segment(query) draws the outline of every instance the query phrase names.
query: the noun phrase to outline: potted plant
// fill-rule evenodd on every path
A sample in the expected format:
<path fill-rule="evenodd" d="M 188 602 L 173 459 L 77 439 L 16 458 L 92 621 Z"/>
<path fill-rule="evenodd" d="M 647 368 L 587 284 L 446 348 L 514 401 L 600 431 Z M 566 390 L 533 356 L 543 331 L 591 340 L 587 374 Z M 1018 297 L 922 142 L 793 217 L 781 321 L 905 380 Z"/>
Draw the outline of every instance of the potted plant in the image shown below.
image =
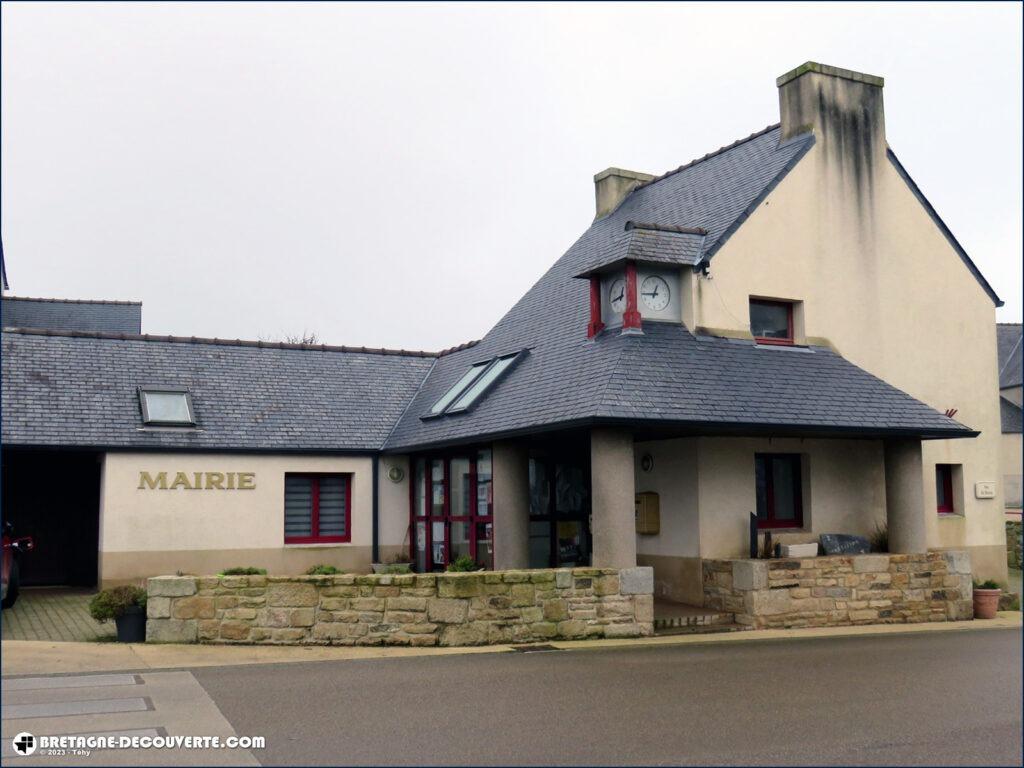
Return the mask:
<path fill-rule="evenodd" d="M 103 590 L 93 597 L 89 606 L 90 615 L 98 622 L 103 623 L 111 619 L 115 621 L 117 632 L 117 641 L 122 642 L 145 642 L 147 592 L 139 586 L 126 585 Z"/>
<path fill-rule="evenodd" d="M 383 562 L 371 564 L 373 573 L 382 574 L 411 573 L 413 568 L 413 562 L 405 555 L 408 551 L 408 530 L 401 550 L 393 555 Z"/>
<path fill-rule="evenodd" d="M 483 570 L 469 555 L 461 555 L 453 561 L 446 568 L 446 572 L 471 572 Z"/>
<path fill-rule="evenodd" d="M 987 580 L 981 583 L 975 582 L 973 590 L 974 618 L 979 619 L 992 619 L 996 618 L 999 605 L 999 601 L 1002 591 L 998 583 L 992 580 Z"/>

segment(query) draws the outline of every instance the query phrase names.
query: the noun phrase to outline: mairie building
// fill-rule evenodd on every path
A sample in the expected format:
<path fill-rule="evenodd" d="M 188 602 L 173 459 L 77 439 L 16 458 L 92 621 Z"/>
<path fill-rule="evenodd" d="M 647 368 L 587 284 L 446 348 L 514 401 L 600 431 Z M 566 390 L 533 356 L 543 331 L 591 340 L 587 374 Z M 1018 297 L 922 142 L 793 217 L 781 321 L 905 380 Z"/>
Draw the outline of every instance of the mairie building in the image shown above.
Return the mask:
<path fill-rule="evenodd" d="M 780 121 L 660 176 L 612 167 L 595 175 L 595 220 L 482 339 L 436 352 L 144 335 L 140 304 L 4 297 L 2 346 L 3 516 L 38 545 L 22 563 L 23 584 L 115 585 L 161 574 L 211 574 L 232 566 L 261 566 L 273 574 L 297 574 L 320 562 L 358 573 L 377 563 L 409 561 L 417 572 L 437 571 L 464 555 L 485 569 L 651 566 L 659 597 L 700 605 L 703 560 L 748 556 L 751 522 L 783 543 L 814 542 L 825 532 L 867 536 L 885 527 L 891 552 L 966 549 L 976 577 L 1006 579 L 1001 412 L 995 314 L 1000 300 L 886 141 L 882 78 L 809 62 L 777 79 Z"/>

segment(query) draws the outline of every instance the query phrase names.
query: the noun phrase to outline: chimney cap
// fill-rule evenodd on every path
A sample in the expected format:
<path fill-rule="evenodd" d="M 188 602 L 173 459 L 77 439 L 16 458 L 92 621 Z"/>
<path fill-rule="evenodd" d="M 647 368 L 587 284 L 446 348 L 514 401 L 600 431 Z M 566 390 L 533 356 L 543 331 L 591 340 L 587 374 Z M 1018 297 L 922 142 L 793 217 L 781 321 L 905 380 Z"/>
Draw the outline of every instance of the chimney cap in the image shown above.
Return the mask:
<path fill-rule="evenodd" d="M 809 72 L 842 78 L 879 87 L 884 87 L 884 78 L 877 76 L 822 64 L 812 61 L 808 61 L 796 68 L 778 77 L 776 81 L 777 88 L 782 86 Z"/>
<path fill-rule="evenodd" d="M 596 183 L 610 177 L 615 176 L 636 181 L 645 182 L 653 180 L 655 176 L 650 174 L 623 169 L 615 167 L 610 167 L 594 175 L 594 182 Z"/>

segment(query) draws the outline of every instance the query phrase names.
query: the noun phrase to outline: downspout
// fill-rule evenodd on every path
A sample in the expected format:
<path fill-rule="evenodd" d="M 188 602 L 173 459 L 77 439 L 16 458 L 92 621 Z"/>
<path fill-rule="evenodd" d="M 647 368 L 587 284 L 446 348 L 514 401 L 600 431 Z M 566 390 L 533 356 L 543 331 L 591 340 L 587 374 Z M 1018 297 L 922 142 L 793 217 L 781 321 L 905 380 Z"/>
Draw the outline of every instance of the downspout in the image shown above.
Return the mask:
<path fill-rule="evenodd" d="M 374 454 L 372 461 L 372 563 L 380 563 L 379 550 L 379 491 L 378 487 L 379 477 L 379 464 L 380 458 L 379 454 Z"/>

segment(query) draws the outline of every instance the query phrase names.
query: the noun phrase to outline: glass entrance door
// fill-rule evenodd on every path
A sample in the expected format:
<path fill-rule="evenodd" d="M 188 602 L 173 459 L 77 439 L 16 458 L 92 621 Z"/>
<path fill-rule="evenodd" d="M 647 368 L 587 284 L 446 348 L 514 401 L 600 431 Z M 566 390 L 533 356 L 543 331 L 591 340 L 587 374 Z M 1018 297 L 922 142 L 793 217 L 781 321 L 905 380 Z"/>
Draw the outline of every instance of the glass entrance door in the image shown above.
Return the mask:
<path fill-rule="evenodd" d="M 585 566 L 590 564 L 591 540 L 589 523 L 590 511 L 590 489 L 589 466 L 584 460 L 575 460 L 571 457 L 551 457 L 538 454 L 530 457 L 530 527 L 529 552 L 531 568 Z"/>
<path fill-rule="evenodd" d="M 493 568 L 493 513 L 491 455 L 488 449 L 474 451 L 435 457 L 421 457 L 416 459 L 411 493 L 412 517 L 411 523 L 413 560 L 418 572 L 443 571 L 451 562 L 466 555 L 481 568 Z"/>

